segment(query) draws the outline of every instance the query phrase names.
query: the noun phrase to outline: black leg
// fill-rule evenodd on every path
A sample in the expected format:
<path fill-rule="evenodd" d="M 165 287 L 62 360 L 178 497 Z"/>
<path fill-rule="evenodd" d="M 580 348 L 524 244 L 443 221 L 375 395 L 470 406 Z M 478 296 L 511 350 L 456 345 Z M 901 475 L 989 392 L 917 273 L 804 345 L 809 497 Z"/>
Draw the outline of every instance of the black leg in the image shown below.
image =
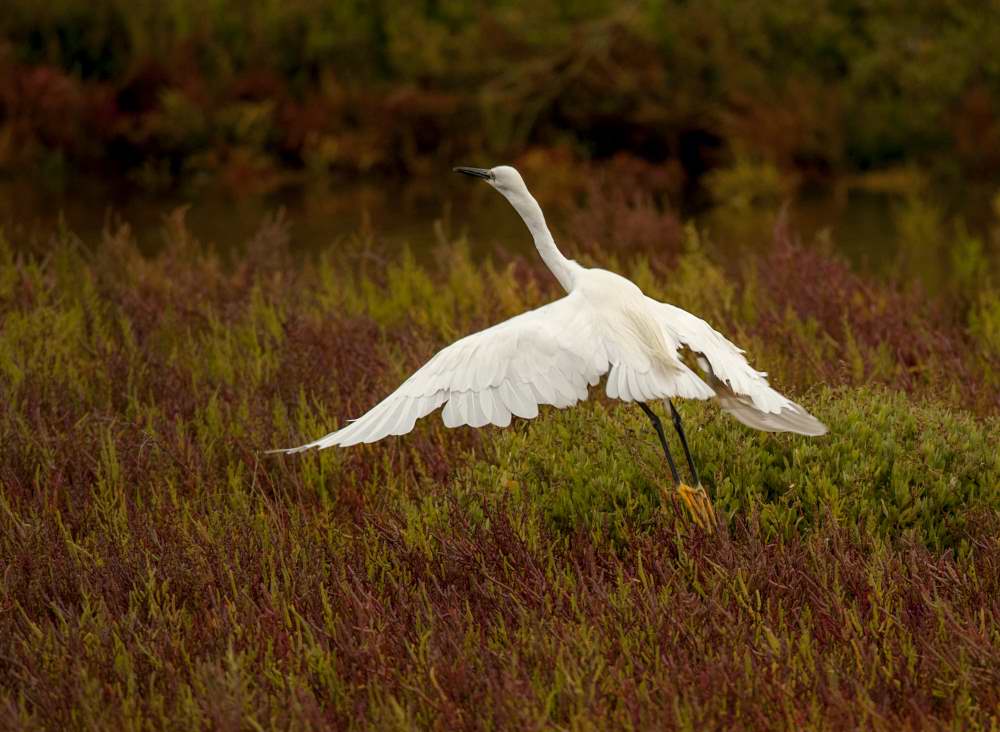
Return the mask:
<path fill-rule="evenodd" d="M 668 399 L 668 403 L 672 416 L 673 423 L 682 444 L 690 471 L 695 485 L 700 487 L 700 480 L 693 460 L 691 455 L 685 433 L 683 427 L 681 417 L 670 400 Z"/>
<path fill-rule="evenodd" d="M 670 469 L 673 479 L 675 485 L 680 485 L 680 480 L 679 475 L 675 464 L 669 449 L 660 418 L 650 409 L 646 403 L 639 401 L 638 404 L 650 419 L 659 438 Z"/>

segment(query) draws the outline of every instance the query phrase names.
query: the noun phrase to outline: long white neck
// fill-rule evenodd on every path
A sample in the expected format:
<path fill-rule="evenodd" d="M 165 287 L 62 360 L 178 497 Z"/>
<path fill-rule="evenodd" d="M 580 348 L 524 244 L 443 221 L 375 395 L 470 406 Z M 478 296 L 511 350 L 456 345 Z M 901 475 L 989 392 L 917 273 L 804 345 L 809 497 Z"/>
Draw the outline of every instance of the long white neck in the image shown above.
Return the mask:
<path fill-rule="evenodd" d="M 538 203 L 528 191 L 525 189 L 504 195 L 519 214 L 527 226 L 533 238 L 536 248 L 547 267 L 554 275 L 564 289 L 568 292 L 572 290 L 575 280 L 571 261 L 566 258 L 558 249 L 548 228 L 542 211 Z"/>

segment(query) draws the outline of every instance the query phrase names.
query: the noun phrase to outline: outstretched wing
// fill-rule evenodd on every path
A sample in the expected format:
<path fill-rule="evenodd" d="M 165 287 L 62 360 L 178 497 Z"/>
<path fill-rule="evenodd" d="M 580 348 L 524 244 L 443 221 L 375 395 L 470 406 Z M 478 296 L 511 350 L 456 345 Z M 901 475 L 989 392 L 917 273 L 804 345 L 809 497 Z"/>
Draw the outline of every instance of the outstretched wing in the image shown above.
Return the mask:
<path fill-rule="evenodd" d="M 588 387 L 596 384 L 609 367 L 604 348 L 595 347 L 594 325 L 589 308 L 580 295 L 571 295 L 466 337 L 440 351 L 390 395 L 357 420 L 317 441 L 281 452 L 297 452 L 312 449 L 374 442 L 387 436 L 411 432 L 416 420 L 444 405 L 443 420 L 447 427 L 492 425 L 508 426 L 513 415 L 530 419 L 538 415 L 538 406 L 545 404 L 564 408 L 588 397 Z"/>
<path fill-rule="evenodd" d="M 827 432 L 826 426 L 797 404 L 768 385 L 766 373 L 755 370 L 747 361 L 742 350 L 701 319 L 675 306 L 647 298 L 658 314 L 660 323 L 675 342 L 685 345 L 698 355 L 699 364 L 706 373 L 706 380 L 715 391 L 722 408 L 748 426 L 765 431 L 785 431 L 808 435 L 821 435 Z"/>

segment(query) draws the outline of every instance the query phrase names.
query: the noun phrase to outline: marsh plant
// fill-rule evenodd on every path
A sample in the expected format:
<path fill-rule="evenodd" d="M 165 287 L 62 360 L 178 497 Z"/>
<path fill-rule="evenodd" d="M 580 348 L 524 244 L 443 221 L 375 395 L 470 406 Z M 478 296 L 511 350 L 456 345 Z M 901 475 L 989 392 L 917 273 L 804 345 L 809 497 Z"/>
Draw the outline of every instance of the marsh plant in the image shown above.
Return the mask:
<path fill-rule="evenodd" d="M 787 223 L 738 266 L 720 264 L 710 237 L 678 225 L 660 248 L 567 241 L 564 246 L 626 273 L 646 290 L 710 319 L 743 343 L 772 379 L 830 425 L 830 435 L 814 440 L 751 432 L 703 402 L 680 406 L 724 526 L 713 536 L 700 531 L 669 496 L 661 456 L 638 411 L 603 399 L 599 389 L 577 410 L 551 411 L 505 430 L 447 430 L 432 416 L 405 438 L 344 450 L 266 459 L 262 450 L 303 441 L 361 413 L 446 342 L 555 297 L 555 284 L 535 262 L 502 256 L 473 262 L 463 240 L 442 236 L 438 261 L 385 249 L 373 234 L 310 258 L 292 252 L 289 224 L 276 216 L 230 258 L 198 243 L 179 211 L 165 221 L 163 250 L 144 257 L 126 227 L 110 230 L 102 242 L 82 242 L 66 231 L 37 252 L 6 237 L 0 243 L 0 719 L 7 728 L 338 728 L 359 729 L 571 727 L 821 729 L 988 726 L 1000 707 L 1000 485 L 998 363 L 989 296 L 933 298 L 865 277 L 821 249 L 799 243 Z M 580 211 L 590 221 L 626 217 L 638 236 L 668 216 L 612 197 L 609 211 Z"/>

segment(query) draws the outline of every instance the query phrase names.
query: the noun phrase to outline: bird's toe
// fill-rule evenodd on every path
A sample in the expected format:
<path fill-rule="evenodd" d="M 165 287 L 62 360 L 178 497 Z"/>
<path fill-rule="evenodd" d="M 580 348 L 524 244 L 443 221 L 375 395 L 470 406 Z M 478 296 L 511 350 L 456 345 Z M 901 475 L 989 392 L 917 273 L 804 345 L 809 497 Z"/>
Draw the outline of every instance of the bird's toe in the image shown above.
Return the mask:
<path fill-rule="evenodd" d="M 708 494 L 700 483 L 696 487 L 692 487 L 682 481 L 677 488 L 678 493 L 690 512 L 696 524 L 707 531 L 712 531 L 716 525 L 717 519 L 711 500 Z"/>

